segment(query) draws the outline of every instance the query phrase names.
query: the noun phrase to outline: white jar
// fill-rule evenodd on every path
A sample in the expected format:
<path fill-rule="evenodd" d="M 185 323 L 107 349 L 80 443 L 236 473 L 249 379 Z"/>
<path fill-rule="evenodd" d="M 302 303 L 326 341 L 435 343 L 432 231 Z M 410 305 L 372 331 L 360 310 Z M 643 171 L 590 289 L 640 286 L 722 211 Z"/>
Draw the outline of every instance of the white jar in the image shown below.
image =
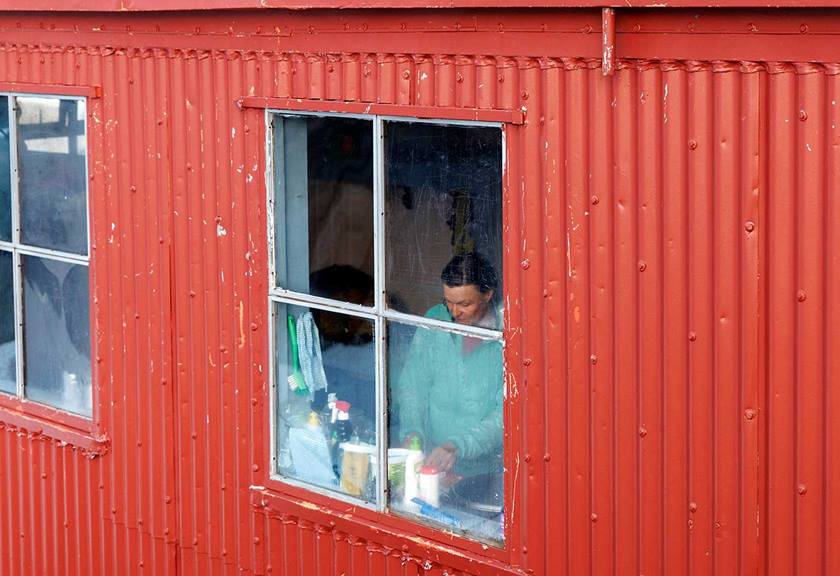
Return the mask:
<path fill-rule="evenodd" d="M 439 498 L 440 480 L 441 474 L 436 467 L 430 466 L 423 466 L 420 471 L 419 478 L 419 495 L 422 500 L 431 505 L 437 507 L 439 506 Z"/>

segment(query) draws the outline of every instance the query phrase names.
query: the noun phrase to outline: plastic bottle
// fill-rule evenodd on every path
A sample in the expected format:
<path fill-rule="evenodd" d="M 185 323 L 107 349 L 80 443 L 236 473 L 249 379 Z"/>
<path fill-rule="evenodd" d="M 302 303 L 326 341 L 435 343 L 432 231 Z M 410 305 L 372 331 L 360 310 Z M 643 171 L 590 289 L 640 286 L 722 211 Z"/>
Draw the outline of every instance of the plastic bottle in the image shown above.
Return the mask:
<path fill-rule="evenodd" d="M 350 418 L 350 413 L 351 403 L 346 401 L 337 401 L 336 404 L 337 414 L 336 429 L 338 433 L 338 438 L 340 442 L 347 442 L 352 438 L 353 428 Z"/>
<path fill-rule="evenodd" d="M 311 411 L 308 418 L 306 425 L 307 428 L 312 431 L 321 431 L 321 423 L 319 418 L 317 412 Z"/>
<path fill-rule="evenodd" d="M 418 496 L 418 477 L 419 469 L 422 464 L 424 457 L 423 451 L 421 450 L 419 438 L 415 436 L 411 440 L 405 462 L 405 476 L 403 506 L 408 510 L 415 511 L 419 511 L 419 507 L 413 500 Z"/>

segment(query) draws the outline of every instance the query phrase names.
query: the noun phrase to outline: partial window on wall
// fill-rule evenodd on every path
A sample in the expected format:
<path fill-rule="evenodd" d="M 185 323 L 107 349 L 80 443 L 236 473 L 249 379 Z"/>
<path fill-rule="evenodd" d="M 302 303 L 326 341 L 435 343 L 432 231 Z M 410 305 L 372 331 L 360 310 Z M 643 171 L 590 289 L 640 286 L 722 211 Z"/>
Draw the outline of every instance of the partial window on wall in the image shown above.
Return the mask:
<path fill-rule="evenodd" d="M 0 100 L 0 392 L 85 416 L 92 413 L 90 352 L 88 214 L 86 132 L 86 104 L 83 98 L 1 95 Z"/>
<path fill-rule="evenodd" d="M 272 319 L 273 439 L 274 472 L 281 480 L 494 544 L 502 542 L 504 520 L 502 446 L 503 431 L 502 242 L 502 131 L 500 125 L 430 122 L 371 116 L 331 116 L 276 112 L 268 114 L 271 157 L 269 238 L 273 251 L 269 295 Z"/>

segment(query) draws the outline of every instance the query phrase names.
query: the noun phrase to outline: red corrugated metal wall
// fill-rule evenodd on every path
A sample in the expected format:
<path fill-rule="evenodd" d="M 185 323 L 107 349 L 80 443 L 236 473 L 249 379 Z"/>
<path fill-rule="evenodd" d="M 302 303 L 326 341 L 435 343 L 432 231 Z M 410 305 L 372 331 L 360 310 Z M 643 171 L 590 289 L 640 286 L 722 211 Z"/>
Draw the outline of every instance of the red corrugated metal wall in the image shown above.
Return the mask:
<path fill-rule="evenodd" d="M 837 462 L 839 431 L 840 231 L 838 109 L 840 67 L 820 63 L 738 62 L 739 46 L 707 48 L 732 54 L 727 61 L 703 61 L 703 42 L 664 61 L 621 59 L 647 48 L 630 24 L 619 30 L 617 73 L 604 78 L 599 64 L 598 12 L 464 13 L 271 14 L 138 17 L 18 15 L 0 20 L 0 82 L 101 85 L 101 117 L 91 117 L 91 194 L 99 415 L 111 446 L 98 457 L 8 425 L 0 433 L 0 574 L 493 574 L 497 570 L 418 539 L 403 539 L 344 510 L 338 516 L 291 496 L 267 498 L 259 488 L 267 470 L 267 392 L 266 259 L 263 113 L 235 103 L 248 95 L 458 107 L 526 109 L 527 124 L 508 128 L 506 276 L 510 303 L 508 428 L 510 532 L 507 552 L 490 555 L 536 574 L 710 574 L 830 575 L 840 573 L 840 466 Z M 637 17 L 647 27 L 668 19 L 653 13 Z M 452 31 L 472 21 L 475 35 L 463 38 Z"/>

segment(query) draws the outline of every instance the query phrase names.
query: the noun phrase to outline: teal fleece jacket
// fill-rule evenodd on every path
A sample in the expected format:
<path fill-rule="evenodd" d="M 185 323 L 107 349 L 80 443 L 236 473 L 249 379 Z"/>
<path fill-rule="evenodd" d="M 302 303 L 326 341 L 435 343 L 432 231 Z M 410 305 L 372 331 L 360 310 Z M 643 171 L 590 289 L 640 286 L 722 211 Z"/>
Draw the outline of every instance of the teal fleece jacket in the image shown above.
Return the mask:
<path fill-rule="evenodd" d="M 447 442 L 452 442 L 458 449 L 455 471 L 464 476 L 500 471 L 502 446 L 503 363 L 501 342 L 481 340 L 468 352 L 464 351 L 463 336 L 432 329 L 418 328 L 414 336 L 402 371 L 397 381 L 397 394 L 401 441 L 410 433 L 419 434 L 425 452 Z M 445 305 L 439 304 L 428 311 L 425 317 L 446 321 L 452 320 Z"/>

